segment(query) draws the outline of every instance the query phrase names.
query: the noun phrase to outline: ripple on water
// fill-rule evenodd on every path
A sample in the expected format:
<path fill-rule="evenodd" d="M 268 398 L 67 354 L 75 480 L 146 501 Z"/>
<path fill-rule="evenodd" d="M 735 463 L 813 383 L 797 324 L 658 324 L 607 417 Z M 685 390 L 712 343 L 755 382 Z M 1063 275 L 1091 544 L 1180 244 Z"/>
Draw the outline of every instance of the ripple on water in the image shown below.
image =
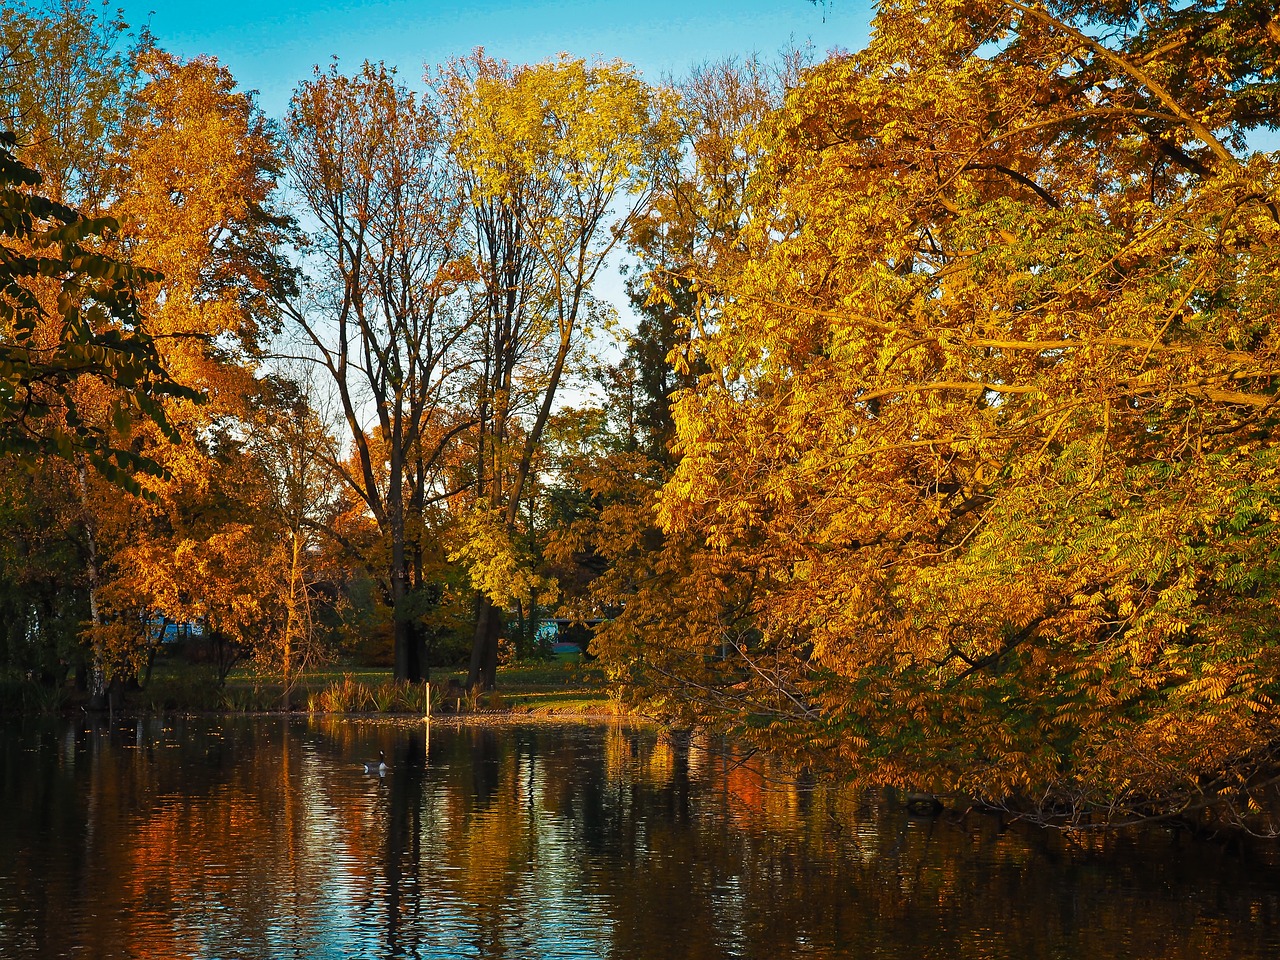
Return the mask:
<path fill-rule="evenodd" d="M 1158 831 L 1082 845 L 976 816 L 958 825 L 908 817 L 835 792 L 797 788 L 703 741 L 674 745 L 650 730 L 611 726 L 446 726 L 257 718 L 231 722 L 177 718 L 102 727 L 28 723 L 7 728 L 0 744 L 0 801 L 9 815 L 0 819 L 0 957 L 9 960 L 55 957 L 270 958 L 632 958 L 1043 957 L 1269 958 L 1280 954 L 1280 869 L 1272 857 Z M 394 768 L 384 778 L 364 774 L 358 761 L 384 750 Z"/>

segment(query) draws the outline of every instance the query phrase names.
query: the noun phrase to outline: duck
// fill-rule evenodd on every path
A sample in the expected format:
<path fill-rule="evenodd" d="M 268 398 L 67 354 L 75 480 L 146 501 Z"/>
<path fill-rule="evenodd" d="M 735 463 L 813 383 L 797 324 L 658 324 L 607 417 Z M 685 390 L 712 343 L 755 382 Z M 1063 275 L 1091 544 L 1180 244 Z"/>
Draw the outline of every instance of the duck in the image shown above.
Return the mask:
<path fill-rule="evenodd" d="M 386 762 L 384 751 L 380 750 L 378 762 L 369 761 L 363 764 L 364 773 L 378 773 L 380 776 L 392 768 Z"/>

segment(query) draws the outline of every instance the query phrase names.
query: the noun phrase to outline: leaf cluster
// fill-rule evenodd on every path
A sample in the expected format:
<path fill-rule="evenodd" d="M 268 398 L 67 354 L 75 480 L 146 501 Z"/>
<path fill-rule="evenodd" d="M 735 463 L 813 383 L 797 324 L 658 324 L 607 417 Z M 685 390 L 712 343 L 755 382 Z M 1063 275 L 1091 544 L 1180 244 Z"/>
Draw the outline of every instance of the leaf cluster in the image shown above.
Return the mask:
<path fill-rule="evenodd" d="M 691 353 L 706 371 L 674 398 L 678 464 L 659 501 L 664 544 L 616 601 L 626 612 L 602 633 L 600 650 L 654 708 L 683 721 L 719 725 L 816 769 L 1035 809 L 1169 812 L 1252 789 L 1276 759 L 1277 731 L 1269 708 L 1280 687 L 1270 615 L 1280 584 L 1274 515 L 1280 217 L 1275 156 L 1246 151 L 1249 129 L 1278 126 L 1272 14 L 1253 4 L 1191 4 L 1157 11 L 908 0 L 882 5 L 868 49 L 815 66 L 753 134 L 766 149 L 747 188 L 749 214 L 734 240 L 740 256 L 694 259 L 700 301 L 689 320 Z M 1234 37 L 1206 28 L 1220 16 L 1236 24 Z"/>
<path fill-rule="evenodd" d="M 176 439 L 159 398 L 170 396 L 199 400 L 197 393 L 174 382 L 163 367 L 155 343 L 143 325 L 136 294 L 138 286 L 159 279 L 155 273 L 117 259 L 97 249 L 98 241 L 119 227 L 111 218 L 90 219 L 36 192 L 42 177 L 17 159 L 13 134 L 0 134 L 0 358 L 0 452 L 32 460 L 47 453 L 70 459 L 83 454 L 108 478 L 130 488 L 136 485 L 128 476 L 134 471 L 157 472 L 158 466 L 113 442 L 111 430 L 124 434 L 135 417 L 147 418 Z M 89 421 L 78 409 L 72 385 L 83 378 L 93 378 L 116 389 L 110 426 Z"/>

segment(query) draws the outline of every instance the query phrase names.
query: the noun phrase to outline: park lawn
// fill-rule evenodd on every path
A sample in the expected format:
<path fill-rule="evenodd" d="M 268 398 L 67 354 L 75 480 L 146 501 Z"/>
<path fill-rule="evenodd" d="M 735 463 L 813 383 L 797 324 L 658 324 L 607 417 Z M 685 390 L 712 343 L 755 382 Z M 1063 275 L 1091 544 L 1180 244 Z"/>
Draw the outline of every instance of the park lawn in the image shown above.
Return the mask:
<path fill-rule="evenodd" d="M 473 705 L 475 710 L 485 712 L 508 710 L 517 713 L 588 714 L 615 712 L 615 698 L 611 697 L 603 670 L 572 655 L 559 655 L 555 660 L 526 662 L 499 666 L 496 690 L 476 698 Z M 355 682 L 372 688 L 392 682 L 392 670 L 382 667 L 328 666 L 322 669 L 306 671 L 299 679 L 293 698 L 295 704 L 305 706 L 308 696 L 333 685 Z M 234 669 L 227 679 L 227 690 L 232 698 L 266 686 L 278 688 L 278 679 L 259 673 L 250 666 Z M 443 691 L 451 681 L 465 687 L 466 669 L 458 667 L 433 669 L 430 682 L 435 690 Z"/>
<path fill-rule="evenodd" d="M 499 666 L 496 691 L 462 699 L 460 713 L 481 716 L 613 717 L 626 712 L 601 667 L 570 654 L 559 654 L 555 660 L 526 662 Z M 219 685 L 217 669 L 162 650 L 142 687 L 125 690 L 125 706 L 148 713 L 185 712 L 279 712 L 283 707 L 283 691 L 279 677 L 244 664 L 230 671 L 225 685 Z M 289 710 L 328 713 L 421 715 L 427 711 L 427 690 L 393 682 L 391 669 L 381 667 L 333 665 L 303 673 L 291 692 Z M 57 712 L 80 705 L 64 686 L 40 701 L 27 694 L 41 690 L 16 678 L 6 688 L 0 682 L 0 712 Z M 442 714 L 456 712 L 443 696 L 451 681 L 460 687 L 466 683 L 464 667 L 434 669 L 431 678 L 431 711 Z"/>
<path fill-rule="evenodd" d="M 496 690 L 480 698 L 478 710 L 509 710 L 514 713 L 547 714 L 612 714 L 616 712 L 616 699 L 612 696 L 603 670 L 571 655 L 562 655 L 555 660 L 509 664 L 498 668 Z M 432 682 L 446 686 L 453 679 L 460 685 L 465 684 L 466 672 L 460 669 L 452 671 L 433 671 Z"/>
<path fill-rule="evenodd" d="M 464 700 L 463 712 L 570 716 L 615 715 L 618 711 L 617 699 L 612 694 L 602 669 L 573 655 L 561 654 L 554 660 L 517 663 L 498 667 L 497 690 Z M 151 711 L 182 710 L 249 712 L 280 710 L 282 703 L 282 691 L 278 676 L 261 672 L 249 663 L 232 669 L 223 688 L 217 685 L 216 672 L 211 666 L 186 662 L 179 658 L 161 657 L 156 660 L 148 688 L 133 695 L 139 706 Z M 292 709 L 320 712 L 418 712 L 426 707 L 415 694 L 404 695 L 407 688 L 393 684 L 390 668 L 335 664 L 302 673 L 290 697 Z M 443 711 L 442 694 L 451 682 L 465 686 L 465 667 L 433 669 L 431 677 L 433 710 Z"/>

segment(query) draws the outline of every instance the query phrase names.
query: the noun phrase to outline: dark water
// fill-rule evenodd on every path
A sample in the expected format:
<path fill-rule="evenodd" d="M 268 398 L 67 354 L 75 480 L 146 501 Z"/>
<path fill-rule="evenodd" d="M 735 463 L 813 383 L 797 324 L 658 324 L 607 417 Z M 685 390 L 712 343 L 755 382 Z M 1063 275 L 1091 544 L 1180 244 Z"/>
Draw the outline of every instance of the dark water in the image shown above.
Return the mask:
<path fill-rule="evenodd" d="M 585 726 L 442 726 L 271 719 L 183 719 L 104 723 L 12 723 L 0 730 L 0 958 L 498 958 L 1088 958 L 1268 958 L 1280 956 L 1280 857 L 1272 846 L 1209 842 L 1171 831 L 1072 838 L 972 815 L 961 824 L 910 817 L 847 795 L 780 784 L 702 744 L 674 745 L 651 730 Z M 382 748 L 395 766 L 384 778 L 364 775 L 357 762 Z"/>

